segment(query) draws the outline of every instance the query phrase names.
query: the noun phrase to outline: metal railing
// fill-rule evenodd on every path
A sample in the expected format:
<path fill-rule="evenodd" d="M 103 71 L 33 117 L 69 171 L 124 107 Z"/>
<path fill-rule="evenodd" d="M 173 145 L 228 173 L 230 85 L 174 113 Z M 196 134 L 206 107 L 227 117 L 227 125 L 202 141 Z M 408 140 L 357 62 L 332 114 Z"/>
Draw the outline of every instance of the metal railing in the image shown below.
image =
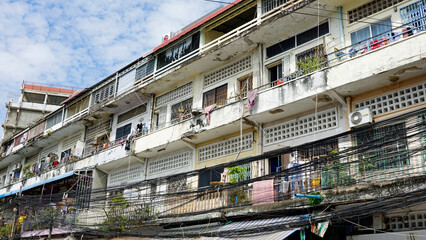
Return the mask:
<path fill-rule="evenodd" d="M 341 49 L 336 49 L 332 53 L 327 54 L 328 62 L 331 63 L 339 63 L 355 57 L 360 56 L 364 54 L 383 47 L 393 43 L 417 34 L 425 30 L 426 25 L 424 25 L 424 21 L 420 21 L 426 19 L 426 17 L 421 17 L 410 22 L 402 25 L 391 30 L 380 34 L 380 35 L 370 37 L 360 42 L 351 45 Z M 423 23 L 423 25 L 419 25 L 419 23 Z"/>

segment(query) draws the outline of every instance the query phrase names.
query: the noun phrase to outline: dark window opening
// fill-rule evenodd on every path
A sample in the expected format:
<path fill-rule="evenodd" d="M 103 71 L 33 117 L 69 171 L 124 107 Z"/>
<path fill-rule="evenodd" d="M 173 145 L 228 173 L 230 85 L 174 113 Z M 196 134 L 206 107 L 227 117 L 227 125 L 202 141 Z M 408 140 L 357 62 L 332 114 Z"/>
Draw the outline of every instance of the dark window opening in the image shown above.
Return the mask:
<path fill-rule="evenodd" d="M 224 171 L 224 168 L 215 168 L 213 169 L 205 170 L 200 172 L 199 175 L 198 186 L 199 188 L 204 187 L 211 186 L 209 185 L 213 182 L 220 182 L 221 180 L 221 175 Z"/>
<path fill-rule="evenodd" d="M 132 123 L 128 124 L 122 127 L 118 128 L 117 127 L 116 134 L 116 139 L 119 139 L 124 137 L 128 135 L 129 133 L 130 135 L 131 129 L 131 124 Z"/>
<path fill-rule="evenodd" d="M 328 22 L 326 22 L 319 25 L 297 35 L 282 41 L 267 48 L 266 49 L 266 54 L 267 58 L 269 58 L 275 56 L 279 54 L 287 51 L 305 43 L 318 38 L 324 35 L 329 33 L 329 27 Z"/>
<path fill-rule="evenodd" d="M 179 43 L 175 44 L 174 46 L 167 50 L 162 52 L 158 55 L 158 62 L 157 66 L 159 70 L 160 69 L 165 66 L 175 61 L 176 61 L 190 53 L 199 48 L 200 33 L 198 32 L 187 38 Z"/>
<path fill-rule="evenodd" d="M 315 39 L 329 33 L 329 27 L 328 22 L 324 22 L 326 23 L 321 24 L 318 26 L 310 29 L 302 33 L 297 35 L 297 45 L 300 45 Z"/>
<path fill-rule="evenodd" d="M 282 79 L 283 75 L 282 66 L 282 64 L 279 64 L 275 66 L 268 69 L 269 71 L 269 76 L 270 82 L 274 82 L 278 80 Z"/>

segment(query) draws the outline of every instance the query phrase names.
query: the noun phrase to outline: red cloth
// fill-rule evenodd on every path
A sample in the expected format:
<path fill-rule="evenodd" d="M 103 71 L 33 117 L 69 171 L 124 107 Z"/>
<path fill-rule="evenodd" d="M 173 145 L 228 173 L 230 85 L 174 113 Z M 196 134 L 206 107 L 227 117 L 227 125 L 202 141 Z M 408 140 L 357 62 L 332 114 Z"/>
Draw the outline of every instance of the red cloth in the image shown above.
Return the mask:
<path fill-rule="evenodd" d="M 216 107 L 216 104 L 213 104 L 204 108 L 203 113 L 207 115 L 208 119 L 208 123 L 210 124 L 210 112 L 214 110 L 213 109 Z"/>
<path fill-rule="evenodd" d="M 252 201 L 253 205 L 257 205 L 261 204 L 272 203 L 274 202 L 274 192 L 275 194 L 274 187 L 274 181 L 275 180 L 271 179 L 270 180 L 266 180 L 254 182 L 253 185 L 253 199 Z"/>

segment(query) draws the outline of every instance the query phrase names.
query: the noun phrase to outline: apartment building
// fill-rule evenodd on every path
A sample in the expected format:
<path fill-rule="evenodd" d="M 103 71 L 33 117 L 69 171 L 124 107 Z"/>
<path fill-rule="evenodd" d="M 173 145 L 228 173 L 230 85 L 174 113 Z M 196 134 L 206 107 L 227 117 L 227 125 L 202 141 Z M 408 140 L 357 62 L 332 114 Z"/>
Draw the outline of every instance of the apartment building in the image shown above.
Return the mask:
<path fill-rule="evenodd" d="M 424 235 L 426 231 L 426 200 L 424 196 L 426 89 L 426 1 L 388 0 L 361 1 L 307 0 L 236 0 L 167 38 L 157 47 L 111 75 L 62 102 L 61 107 L 21 133 L 37 131 L 22 144 L 22 148 L 6 152 L 0 162 L 0 176 L 3 180 L 0 195 L 5 207 L 2 215 L 22 239 L 51 235 L 110 236 L 115 234 L 145 237 L 170 238 L 288 239 L 301 235 L 313 238 L 360 239 L 389 239 L 390 234 L 403 238 Z M 58 215 L 43 214 L 43 208 L 58 211 Z M 18 181 L 7 181 L 8 176 L 18 172 Z M 10 149 L 13 141 L 3 141 L 3 149 Z M 12 168 L 15 163 L 22 163 L 23 169 Z M 20 216 L 23 224 L 16 223 Z"/>

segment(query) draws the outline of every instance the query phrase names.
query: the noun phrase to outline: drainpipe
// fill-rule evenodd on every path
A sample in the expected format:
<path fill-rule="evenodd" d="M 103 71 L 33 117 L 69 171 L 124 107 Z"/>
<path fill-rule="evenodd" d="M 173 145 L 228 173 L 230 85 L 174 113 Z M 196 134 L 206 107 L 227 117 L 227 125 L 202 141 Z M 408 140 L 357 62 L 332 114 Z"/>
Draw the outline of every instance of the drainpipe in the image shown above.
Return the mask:
<path fill-rule="evenodd" d="M 338 9 L 339 19 L 340 30 L 341 38 L 342 49 L 345 48 L 345 42 L 343 28 L 343 21 L 342 10 L 342 6 L 338 6 L 337 9 Z"/>

